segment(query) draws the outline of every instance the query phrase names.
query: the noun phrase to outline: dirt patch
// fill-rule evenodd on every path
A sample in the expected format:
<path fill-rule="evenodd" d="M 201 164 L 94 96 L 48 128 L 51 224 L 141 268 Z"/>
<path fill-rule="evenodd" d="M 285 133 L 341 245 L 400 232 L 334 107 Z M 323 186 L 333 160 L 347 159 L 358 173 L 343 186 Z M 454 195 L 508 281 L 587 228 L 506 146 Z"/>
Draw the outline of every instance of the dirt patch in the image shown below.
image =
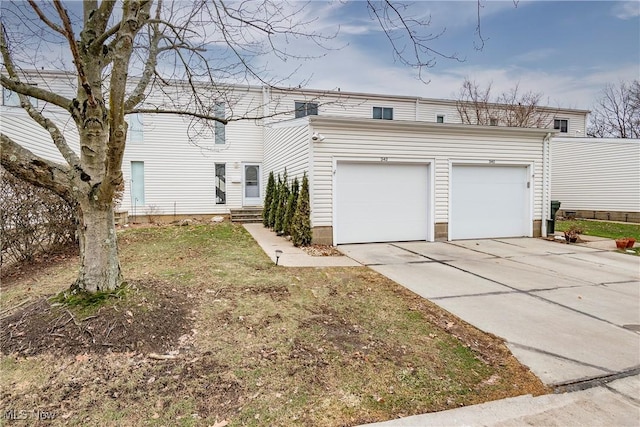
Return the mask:
<path fill-rule="evenodd" d="M 176 348 L 180 337 L 188 333 L 191 321 L 187 297 L 159 281 L 132 283 L 126 297 L 107 302 L 97 309 L 96 313 L 84 313 L 57 303 L 52 303 L 50 298 L 42 298 L 25 306 L 2 320 L 3 328 L 0 332 L 0 347 L 3 354 L 16 354 L 22 356 L 32 356 L 44 353 L 65 354 L 99 353 L 132 351 L 145 353 L 154 352 L 161 353 Z"/>
<path fill-rule="evenodd" d="M 314 245 L 304 246 L 302 248 L 308 255 L 315 256 L 344 256 L 338 249 L 334 247 L 329 245 L 325 245 L 313 244 Z"/>
<path fill-rule="evenodd" d="M 0 289 L 5 290 L 26 279 L 40 274 L 50 267 L 66 262 L 77 260 L 79 252 L 78 246 L 74 244 L 60 248 L 54 252 L 42 254 L 38 256 L 33 260 L 21 262 L 3 264 L 0 270 Z"/>

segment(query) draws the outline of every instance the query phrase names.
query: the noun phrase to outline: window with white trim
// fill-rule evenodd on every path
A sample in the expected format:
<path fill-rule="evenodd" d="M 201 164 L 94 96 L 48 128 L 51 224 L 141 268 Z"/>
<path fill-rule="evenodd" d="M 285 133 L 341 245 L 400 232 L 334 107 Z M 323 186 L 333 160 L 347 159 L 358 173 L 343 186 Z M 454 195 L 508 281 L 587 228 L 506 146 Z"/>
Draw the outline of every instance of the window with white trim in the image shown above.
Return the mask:
<path fill-rule="evenodd" d="M 129 142 L 134 143 L 142 143 L 144 140 L 144 122 L 143 115 L 139 113 L 128 115 L 128 122 Z"/>
<path fill-rule="evenodd" d="M 445 119 L 445 116 L 443 115 L 437 115 L 436 120 L 437 123 L 444 123 Z"/>
<path fill-rule="evenodd" d="M 554 119 L 554 129 L 559 130 L 561 134 L 562 133 L 568 133 L 568 119 Z"/>
<path fill-rule="evenodd" d="M 318 115 L 318 104 L 316 103 L 299 101 L 295 101 L 294 105 L 295 109 L 295 118 L 299 118 L 311 115 Z"/>
<path fill-rule="evenodd" d="M 389 107 L 373 107 L 373 116 L 372 114 L 373 119 L 393 120 L 393 108 Z"/>
<path fill-rule="evenodd" d="M 224 123 L 216 121 L 214 125 L 214 130 L 215 134 L 214 141 L 215 144 L 226 144 L 226 128 Z M 214 111 L 215 117 L 220 118 L 225 118 L 226 113 L 225 112 L 225 104 L 221 102 L 216 102 L 214 107 Z"/>

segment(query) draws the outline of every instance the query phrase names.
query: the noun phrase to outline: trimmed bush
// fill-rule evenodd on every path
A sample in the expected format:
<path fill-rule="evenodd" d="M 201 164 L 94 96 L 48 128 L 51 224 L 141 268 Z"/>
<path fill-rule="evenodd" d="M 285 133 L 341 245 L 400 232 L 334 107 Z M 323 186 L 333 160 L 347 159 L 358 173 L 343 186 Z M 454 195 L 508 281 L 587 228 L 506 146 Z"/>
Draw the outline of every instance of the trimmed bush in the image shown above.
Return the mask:
<path fill-rule="evenodd" d="M 296 207 L 299 193 L 299 182 L 297 176 L 293 182 L 290 191 L 286 206 L 285 216 L 283 230 L 284 235 L 291 235 L 291 228 Z"/>
<path fill-rule="evenodd" d="M 276 186 L 273 172 L 272 170 L 269 174 L 264 203 L 263 212 L 262 211 L 263 220 L 263 224 L 265 227 L 269 227 L 269 218 L 272 200 L 275 192 L 275 186 Z"/>
<path fill-rule="evenodd" d="M 278 196 L 276 216 L 274 227 L 274 231 L 279 235 L 282 235 L 284 232 L 284 224 L 285 220 L 286 206 L 289 195 L 288 178 L 286 169 L 285 169 L 280 190 Z"/>
<path fill-rule="evenodd" d="M 274 229 L 275 227 L 277 210 L 279 198 L 280 193 L 282 185 L 282 181 L 279 173 L 275 185 L 273 195 L 270 205 L 269 212 L 269 222 L 268 224 L 269 228 Z"/>
<path fill-rule="evenodd" d="M 292 227 L 292 239 L 294 246 L 305 246 L 311 244 L 312 236 L 310 222 L 309 185 L 307 176 L 305 172 L 302 181 L 302 183 L 293 219 Z"/>

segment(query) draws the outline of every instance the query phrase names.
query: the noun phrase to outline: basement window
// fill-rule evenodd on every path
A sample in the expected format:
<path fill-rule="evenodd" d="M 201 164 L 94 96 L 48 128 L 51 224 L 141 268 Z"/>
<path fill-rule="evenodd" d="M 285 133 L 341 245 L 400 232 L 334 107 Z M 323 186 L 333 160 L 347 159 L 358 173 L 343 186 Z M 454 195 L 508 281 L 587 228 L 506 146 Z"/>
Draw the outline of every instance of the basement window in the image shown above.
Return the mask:
<path fill-rule="evenodd" d="M 393 120 L 393 108 L 387 107 L 373 107 L 373 119 Z"/>

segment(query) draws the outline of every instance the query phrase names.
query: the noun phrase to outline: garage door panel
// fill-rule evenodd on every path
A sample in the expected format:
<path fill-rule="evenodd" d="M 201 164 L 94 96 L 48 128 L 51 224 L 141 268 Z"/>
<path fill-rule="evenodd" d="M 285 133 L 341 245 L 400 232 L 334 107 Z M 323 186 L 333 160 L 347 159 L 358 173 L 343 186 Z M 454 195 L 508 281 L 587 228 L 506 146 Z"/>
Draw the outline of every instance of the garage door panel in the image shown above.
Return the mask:
<path fill-rule="evenodd" d="M 452 170 L 451 189 L 451 216 L 450 220 L 451 238 L 458 239 L 508 237 L 526 236 L 530 234 L 529 196 L 527 167 L 517 166 L 483 166 L 455 165 Z"/>
<path fill-rule="evenodd" d="M 427 165 L 412 165 L 339 162 L 336 175 L 336 201 L 335 206 L 337 243 L 351 243 L 411 240 L 427 240 L 428 194 L 428 181 L 429 177 Z"/>

